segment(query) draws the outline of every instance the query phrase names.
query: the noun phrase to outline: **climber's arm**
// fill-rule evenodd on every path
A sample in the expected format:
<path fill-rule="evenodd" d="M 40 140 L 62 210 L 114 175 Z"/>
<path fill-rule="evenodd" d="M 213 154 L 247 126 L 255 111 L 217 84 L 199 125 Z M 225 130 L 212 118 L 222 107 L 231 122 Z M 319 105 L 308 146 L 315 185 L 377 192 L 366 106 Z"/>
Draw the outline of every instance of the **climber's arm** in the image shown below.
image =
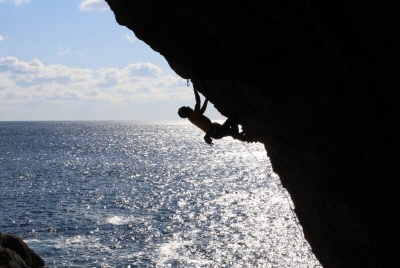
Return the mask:
<path fill-rule="evenodd" d="M 205 114 L 204 113 L 207 107 L 208 101 L 208 99 L 205 99 L 205 101 L 200 111 L 201 114 Z"/>
<path fill-rule="evenodd" d="M 195 110 L 200 110 L 200 106 L 201 102 L 199 94 L 197 90 L 193 87 L 194 92 L 195 96 L 196 103 L 195 108 Z"/>

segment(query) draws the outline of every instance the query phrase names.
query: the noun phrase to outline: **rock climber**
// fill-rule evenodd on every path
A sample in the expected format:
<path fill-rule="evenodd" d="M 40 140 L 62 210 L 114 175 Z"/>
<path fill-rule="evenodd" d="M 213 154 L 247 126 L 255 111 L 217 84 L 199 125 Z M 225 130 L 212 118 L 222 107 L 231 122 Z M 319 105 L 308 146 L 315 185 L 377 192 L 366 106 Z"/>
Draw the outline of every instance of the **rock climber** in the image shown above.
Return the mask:
<path fill-rule="evenodd" d="M 227 119 L 222 125 L 216 122 L 212 123 L 210 119 L 203 115 L 206 109 L 208 103 L 208 99 L 205 99 L 203 106 L 200 108 L 201 102 L 199 94 L 197 90 L 193 88 L 196 100 L 196 104 L 194 110 L 192 108 L 185 106 L 181 107 L 178 111 L 179 116 L 182 118 L 188 118 L 190 122 L 205 132 L 206 134 L 204 137 L 205 142 L 210 145 L 213 145 L 211 138 L 220 139 L 224 137 L 229 136 L 233 137 L 234 139 L 238 139 L 242 141 L 247 141 L 245 134 L 243 132 L 239 133 L 239 129 L 237 120 L 232 117 Z"/>

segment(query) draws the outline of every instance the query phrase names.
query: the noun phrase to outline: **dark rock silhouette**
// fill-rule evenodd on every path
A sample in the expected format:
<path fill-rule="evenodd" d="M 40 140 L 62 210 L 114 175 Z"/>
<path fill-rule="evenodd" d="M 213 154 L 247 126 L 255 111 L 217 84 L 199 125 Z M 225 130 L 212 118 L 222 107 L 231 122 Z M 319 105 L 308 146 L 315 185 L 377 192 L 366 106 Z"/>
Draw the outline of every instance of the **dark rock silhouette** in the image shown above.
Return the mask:
<path fill-rule="evenodd" d="M 0 267 L 30 267 L 34 268 L 39 267 L 44 267 L 45 264 L 41 257 L 40 257 L 31 249 L 28 246 L 20 237 L 13 235 L 8 234 L 4 234 L 0 232 Z"/>
<path fill-rule="evenodd" d="M 302 225 L 305 236 L 322 265 L 326 267 L 392 267 L 392 263 L 399 263 L 400 181 L 400 104 L 400 12 L 394 1 L 279 1 L 166 1 L 107 0 L 119 24 L 127 26 L 141 39 L 166 58 L 173 70 L 182 77 L 191 80 L 199 91 L 210 100 L 223 115 L 237 117 L 244 130 L 255 139 L 264 144 L 274 169 L 289 192 L 295 204 L 295 211 Z"/>

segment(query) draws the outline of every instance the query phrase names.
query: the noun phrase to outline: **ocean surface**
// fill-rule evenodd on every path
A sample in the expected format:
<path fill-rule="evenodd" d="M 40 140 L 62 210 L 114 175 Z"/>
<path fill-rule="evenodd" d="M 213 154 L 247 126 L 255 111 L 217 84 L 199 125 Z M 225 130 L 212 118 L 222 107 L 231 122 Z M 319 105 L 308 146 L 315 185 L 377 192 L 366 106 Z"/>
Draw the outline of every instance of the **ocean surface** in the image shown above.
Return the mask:
<path fill-rule="evenodd" d="M 205 144 L 202 133 L 184 120 L 179 121 L 149 122 L 122 121 L 112 122 L 0 122 L 0 231 L 21 236 L 33 250 L 45 260 L 47 267 L 312 267 L 320 267 L 308 244 L 304 239 L 300 226 L 292 211 L 293 206 L 286 191 L 282 188 L 278 176 L 274 174 L 262 144 L 250 144 L 227 138 L 214 141 L 215 145 L 211 147 Z"/>

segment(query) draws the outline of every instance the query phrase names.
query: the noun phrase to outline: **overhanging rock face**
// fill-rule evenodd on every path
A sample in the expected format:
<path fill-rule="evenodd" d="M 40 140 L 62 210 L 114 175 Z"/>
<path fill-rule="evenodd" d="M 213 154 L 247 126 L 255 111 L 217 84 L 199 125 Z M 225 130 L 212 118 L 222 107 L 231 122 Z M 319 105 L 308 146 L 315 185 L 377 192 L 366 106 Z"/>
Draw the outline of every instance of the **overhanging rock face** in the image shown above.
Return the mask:
<path fill-rule="evenodd" d="M 358 4 L 347 1 L 284 1 L 169 1 L 107 0 L 116 17 L 117 22 L 133 30 L 136 36 L 165 57 L 175 72 L 184 78 L 190 78 L 199 91 L 210 100 L 224 116 L 237 116 L 244 129 L 255 139 L 264 144 L 276 172 L 289 192 L 295 204 L 295 211 L 302 225 L 305 235 L 321 264 L 326 267 L 389 267 L 393 263 L 399 263 L 400 253 L 400 202 L 399 198 L 400 178 L 400 11 L 389 1 L 362 1 Z"/>

